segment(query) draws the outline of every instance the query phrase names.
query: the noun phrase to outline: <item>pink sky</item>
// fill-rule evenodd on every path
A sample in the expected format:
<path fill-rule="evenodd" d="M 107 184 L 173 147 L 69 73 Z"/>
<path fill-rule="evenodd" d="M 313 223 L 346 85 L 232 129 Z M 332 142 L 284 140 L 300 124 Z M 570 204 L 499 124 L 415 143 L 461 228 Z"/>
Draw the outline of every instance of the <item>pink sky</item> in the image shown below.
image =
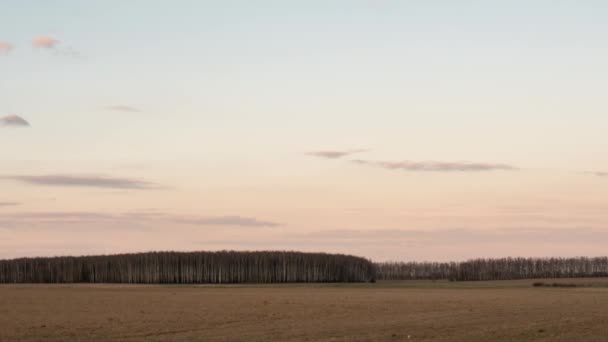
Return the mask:
<path fill-rule="evenodd" d="M 457 260 L 475 257 L 604 255 L 608 237 L 608 120 L 605 91 L 608 75 L 607 10 L 589 4 L 511 1 L 501 6 L 486 4 L 384 1 L 278 2 L 261 6 L 248 2 L 194 2 L 184 7 L 154 2 L 143 8 L 135 2 L 110 0 L 102 2 L 37 2 L 8 6 L 0 16 L 0 258 L 42 255 L 89 254 L 157 250 L 267 249 L 342 252 L 383 260 Z"/>

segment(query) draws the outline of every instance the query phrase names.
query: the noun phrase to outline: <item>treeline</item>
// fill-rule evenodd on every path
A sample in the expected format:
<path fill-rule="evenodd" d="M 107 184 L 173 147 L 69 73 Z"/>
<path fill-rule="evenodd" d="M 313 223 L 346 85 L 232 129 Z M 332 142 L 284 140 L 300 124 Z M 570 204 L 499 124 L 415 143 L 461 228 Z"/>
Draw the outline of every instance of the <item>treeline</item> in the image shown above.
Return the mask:
<path fill-rule="evenodd" d="M 476 280 L 502 280 L 544 278 L 602 277 L 608 277 L 608 257 L 597 257 L 593 258 L 581 257 L 574 258 L 508 258 L 486 259 L 475 259 L 462 262 L 392 262 L 376 263 L 377 280 L 431 280 L 446 279 L 459 281 Z"/>
<path fill-rule="evenodd" d="M 219 252 L 157 252 L 130 254 L 72 257 L 26 258 L 7 260 L 0 260 L 0 283 L 119 283 L 164 284 L 277 283 L 304 282 L 366 282 L 375 280 L 375 267 L 369 260 L 353 256 L 336 254 L 289 252 L 246 252 L 223 251 Z"/>
<path fill-rule="evenodd" d="M 28 258 L 0 260 L 0 283 L 112 283 L 175 284 L 267 283 L 320 282 L 368 282 L 377 280 L 436 280 L 445 279 L 457 281 L 478 280 L 500 280 L 544 278 L 608 277 L 608 257 L 546 258 L 518 258 L 476 259 L 460 262 L 391 262 L 375 263 L 360 257 L 337 254 L 265 251 L 255 252 L 222 251 L 218 252 L 157 252 L 129 254 L 72 257 Z"/>

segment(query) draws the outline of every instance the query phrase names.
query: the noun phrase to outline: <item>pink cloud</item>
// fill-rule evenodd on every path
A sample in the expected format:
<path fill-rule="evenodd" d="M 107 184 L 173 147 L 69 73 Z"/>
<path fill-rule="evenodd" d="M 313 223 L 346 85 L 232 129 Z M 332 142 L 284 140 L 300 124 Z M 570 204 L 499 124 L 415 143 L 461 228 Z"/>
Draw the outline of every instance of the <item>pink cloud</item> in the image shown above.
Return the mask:
<path fill-rule="evenodd" d="M 33 38 L 32 45 L 36 48 L 38 48 L 53 49 L 60 41 L 52 37 L 48 36 L 40 36 L 34 39 Z"/>
<path fill-rule="evenodd" d="M 7 42 L 0 41 L 0 55 L 6 55 L 11 52 L 12 48 L 13 50 L 13 45 Z"/>
<path fill-rule="evenodd" d="M 0 117 L 0 125 L 5 126 L 17 126 L 26 127 L 30 126 L 29 122 L 17 115 L 8 115 L 10 116 Z"/>

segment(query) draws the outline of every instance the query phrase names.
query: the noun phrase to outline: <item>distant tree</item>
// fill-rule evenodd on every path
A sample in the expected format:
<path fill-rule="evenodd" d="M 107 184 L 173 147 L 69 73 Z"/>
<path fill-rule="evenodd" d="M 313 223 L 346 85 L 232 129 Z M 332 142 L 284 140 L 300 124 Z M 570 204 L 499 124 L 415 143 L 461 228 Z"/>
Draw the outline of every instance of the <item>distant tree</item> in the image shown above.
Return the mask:
<path fill-rule="evenodd" d="M 474 259 L 462 262 L 437 263 L 433 262 L 391 262 L 375 263 L 377 278 L 381 280 L 406 280 L 429 279 L 470 280 L 501 280 L 539 278 L 601 277 L 608 277 L 608 257 L 598 257 L 592 258 L 579 257 L 575 258 L 508 258 L 486 259 Z"/>
<path fill-rule="evenodd" d="M 375 267 L 369 260 L 354 256 L 335 254 L 266 251 L 262 252 L 248 252 L 222 251 L 220 252 L 157 252 L 130 254 L 71 257 L 34 258 L 24 258 L 9 260 L 0 260 L 0 283 L 151 283 L 183 284 L 206 283 L 274 283 L 297 282 L 367 282 L 375 279 Z"/>

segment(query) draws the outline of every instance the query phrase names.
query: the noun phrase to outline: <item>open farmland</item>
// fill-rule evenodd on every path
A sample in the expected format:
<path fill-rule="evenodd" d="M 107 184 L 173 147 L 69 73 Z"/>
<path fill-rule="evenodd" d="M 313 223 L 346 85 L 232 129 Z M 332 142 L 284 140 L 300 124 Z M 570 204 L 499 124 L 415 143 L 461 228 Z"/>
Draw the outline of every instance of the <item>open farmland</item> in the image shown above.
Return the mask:
<path fill-rule="evenodd" d="M 270 341 L 490 341 L 605 341 L 608 335 L 608 279 L 589 279 L 542 279 L 545 284 L 559 283 L 576 284 L 581 287 L 533 287 L 534 280 L 479 282 L 416 281 L 363 284 L 237 285 L 227 286 L 129 285 L 0 285 L 0 341 Z"/>

